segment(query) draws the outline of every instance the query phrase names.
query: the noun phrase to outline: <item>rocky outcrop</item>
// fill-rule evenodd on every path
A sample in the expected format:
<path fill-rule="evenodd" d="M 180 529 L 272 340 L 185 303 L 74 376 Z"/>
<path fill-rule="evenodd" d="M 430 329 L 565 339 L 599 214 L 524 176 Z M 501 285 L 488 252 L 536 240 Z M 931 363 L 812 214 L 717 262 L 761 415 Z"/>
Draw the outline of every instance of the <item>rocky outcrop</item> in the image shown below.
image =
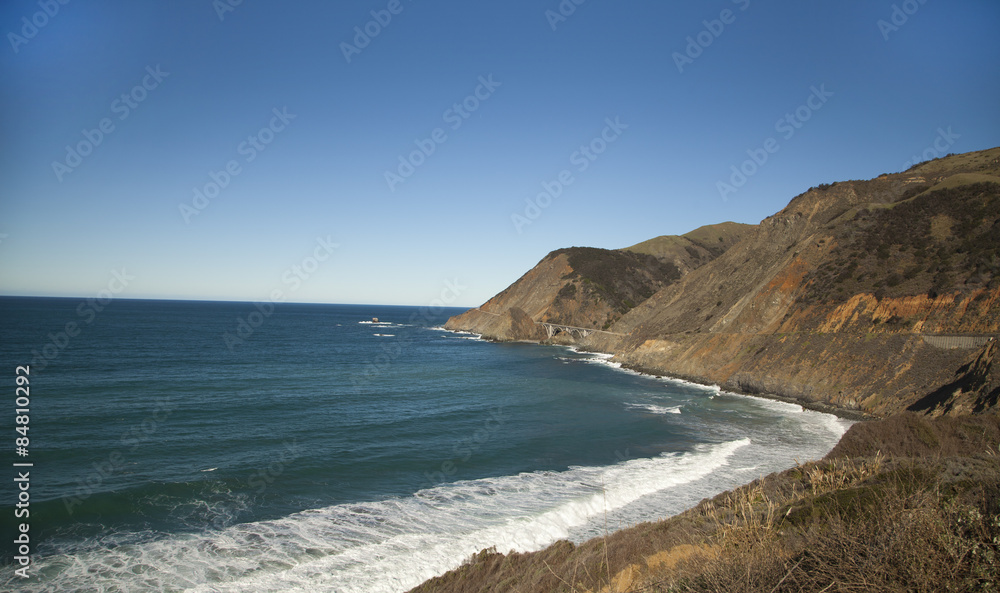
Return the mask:
<path fill-rule="evenodd" d="M 991 339 L 973 358 L 956 371 L 952 381 L 929 393 L 908 407 L 908 411 L 928 412 L 934 415 L 979 413 L 989 410 L 995 410 L 1000 402 L 1000 364 L 996 364 L 1000 356 L 1000 348 L 996 339 Z"/>
<path fill-rule="evenodd" d="M 541 341 L 547 337 L 547 333 L 541 325 L 537 324 L 520 308 L 512 307 L 501 314 L 491 313 L 475 309 L 468 311 L 462 315 L 451 319 L 446 323 L 445 328 L 462 331 L 471 331 L 481 334 L 484 338 L 496 341 Z"/>

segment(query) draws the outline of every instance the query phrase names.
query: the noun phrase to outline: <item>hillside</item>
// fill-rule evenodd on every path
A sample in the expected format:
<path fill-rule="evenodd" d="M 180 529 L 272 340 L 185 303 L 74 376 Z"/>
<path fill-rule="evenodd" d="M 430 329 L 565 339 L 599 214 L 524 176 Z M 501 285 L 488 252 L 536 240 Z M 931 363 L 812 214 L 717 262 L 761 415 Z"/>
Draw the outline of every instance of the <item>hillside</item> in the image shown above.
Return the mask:
<path fill-rule="evenodd" d="M 637 305 L 688 273 L 722 254 L 752 227 L 732 222 L 703 228 L 684 236 L 664 236 L 621 250 L 574 247 L 553 251 L 513 284 L 480 307 L 469 311 L 448 321 L 445 328 L 473 331 L 494 340 L 540 340 L 547 336 L 540 326 L 525 325 L 522 319 L 588 328 L 607 329 Z M 555 337 L 556 341 L 572 341 L 572 336 L 561 334 Z"/>
<path fill-rule="evenodd" d="M 621 251 L 556 251 L 490 302 L 448 322 L 447 328 L 482 332 L 485 318 L 505 317 L 510 309 L 521 309 L 531 320 L 607 330 L 581 339 L 559 333 L 552 340 L 616 354 L 616 359 L 633 368 L 719 385 L 736 391 L 777 395 L 804 403 L 882 416 L 909 409 L 934 414 L 974 413 L 996 409 L 1000 398 L 1000 367 L 996 364 L 1000 314 L 1000 148 L 923 162 L 904 173 L 883 175 L 873 180 L 821 184 L 792 199 L 786 208 L 755 226 L 726 224 L 705 227 L 682 237 L 660 237 Z M 538 325 L 519 335 L 491 335 L 496 339 L 546 339 Z M 658 266 L 620 259 L 623 252 L 657 259 Z M 590 277 L 592 269 L 614 270 L 612 283 L 603 276 Z"/>
<path fill-rule="evenodd" d="M 674 265 L 681 271 L 682 275 L 707 263 L 719 256 L 750 233 L 755 227 L 751 225 L 729 222 L 704 226 L 680 236 L 670 235 L 657 237 L 626 248 L 626 251 L 649 254 Z"/>

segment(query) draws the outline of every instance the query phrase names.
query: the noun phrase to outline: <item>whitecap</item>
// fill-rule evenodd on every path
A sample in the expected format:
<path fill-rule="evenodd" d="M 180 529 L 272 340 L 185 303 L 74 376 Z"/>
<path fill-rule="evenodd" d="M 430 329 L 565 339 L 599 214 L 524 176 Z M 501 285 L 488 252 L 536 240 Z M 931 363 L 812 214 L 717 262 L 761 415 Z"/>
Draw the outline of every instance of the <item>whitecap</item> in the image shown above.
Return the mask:
<path fill-rule="evenodd" d="M 610 466 L 570 468 L 564 471 L 543 471 L 432 486 L 410 496 L 312 509 L 274 520 L 247 523 L 201 533 L 176 534 L 108 548 L 100 546 L 81 552 L 39 558 L 35 564 L 36 573 L 46 577 L 25 584 L 23 591 L 71 591 L 83 581 L 96 590 L 185 590 L 194 593 L 215 593 L 245 591 L 287 591 L 402 592 L 457 566 L 470 555 L 494 545 L 499 552 L 525 552 L 537 550 L 567 536 L 574 530 L 656 491 L 674 488 L 705 477 L 722 468 L 734 453 L 752 444 L 748 438 L 719 444 L 696 446 L 693 451 L 625 461 Z"/>
<path fill-rule="evenodd" d="M 655 414 L 682 414 L 681 405 L 668 407 L 664 406 L 659 406 L 654 404 L 634 403 L 626 403 L 626 408 L 632 410 L 641 410 Z"/>

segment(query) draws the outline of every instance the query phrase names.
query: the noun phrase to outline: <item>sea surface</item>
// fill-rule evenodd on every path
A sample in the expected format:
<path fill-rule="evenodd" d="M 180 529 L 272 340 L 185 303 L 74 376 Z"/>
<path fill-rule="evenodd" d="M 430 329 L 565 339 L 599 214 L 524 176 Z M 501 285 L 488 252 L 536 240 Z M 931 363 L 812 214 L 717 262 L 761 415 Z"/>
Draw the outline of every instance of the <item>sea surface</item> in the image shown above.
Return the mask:
<path fill-rule="evenodd" d="M 460 309 L 342 305 L 25 298 L 1 297 L 0 302 L 0 368 L 8 394 L 0 398 L 2 446 L 0 493 L 0 589 L 24 591 L 309 591 L 403 591 L 452 568 L 481 549 L 531 551 L 565 538 L 578 542 L 623 527 L 676 514 L 704 498 L 827 453 L 850 424 L 846 421 L 797 406 L 619 369 L 605 357 L 552 346 L 492 343 L 439 327 Z M 15 366 L 31 365 L 28 456 L 18 456 L 15 445 Z M 19 490 L 13 463 L 30 462 L 30 517 L 14 519 Z M 26 580 L 15 576 L 17 525 L 29 524 L 31 559 Z"/>

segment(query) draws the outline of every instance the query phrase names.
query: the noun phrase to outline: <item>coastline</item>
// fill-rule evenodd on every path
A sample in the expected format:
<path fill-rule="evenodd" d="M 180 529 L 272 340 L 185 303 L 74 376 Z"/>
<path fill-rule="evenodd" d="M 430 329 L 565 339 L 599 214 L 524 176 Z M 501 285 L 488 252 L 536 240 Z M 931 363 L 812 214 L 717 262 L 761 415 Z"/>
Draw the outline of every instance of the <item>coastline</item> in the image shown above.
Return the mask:
<path fill-rule="evenodd" d="M 518 343 L 560 347 L 571 347 L 580 352 L 610 355 L 613 362 L 617 362 L 624 368 L 653 377 L 678 380 L 709 387 L 717 387 L 726 392 L 742 395 L 758 397 L 800 406 L 805 409 L 834 415 L 841 418 L 857 422 L 881 420 L 883 416 L 856 409 L 852 409 L 818 401 L 809 400 L 796 396 L 770 392 L 745 390 L 735 386 L 724 386 L 697 376 L 676 374 L 652 367 L 630 363 L 614 359 L 620 356 L 619 352 L 609 351 L 571 342 L 560 342 L 549 340 L 533 340 L 529 339 L 509 340 L 494 338 L 467 330 L 456 330 L 441 328 L 451 332 L 471 333 L 479 336 L 481 340 L 497 343 Z"/>
<path fill-rule="evenodd" d="M 854 491 L 877 489 L 888 508 L 904 503 L 906 492 L 883 492 L 885 476 L 908 463 L 926 465 L 926 482 L 919 485 L 925 492 L 938 493 L 942 483 L 952 487 L 946 464 L 938 466 L 931 461 L 946 451 L 971 464 L 993 463 L 987 450 L 987 462 L 973 456 L 976 450 L 981 457 L 980 437 L 996 452 L 995 430 L 986 416 L 975 420 L 948 418 L 933 420 L 910 413 L 885 417 L 799 398 L 730 388 L 695 377 L 672 374 L 647 366 L 624 363 L 612 348 L 602 348 L 565 341 L 496 339 L 480 335 L 478 339 L 496 343 L 517 343 L 567 348 L 582 354 L 599 355 L 615 368 L 652 377 L 710 387 L 725 393 L 777 401 L 854 422 L 824 457 L 752 479 L 695 503 L 680 513 L 642 524 L 620 526 L 580 544 L 561 540 L 537 552 L 501 554 L 494 549 L 481 550 L 458 568 L 428 580 L 411 591 L 423 593 L 464 592 L 475 582 L 521 583 L 525 574 L 545 575 L 553 581 L 536 590 L 548 590 L 571 581 L 582 590 L 598 591 L 623 590 L 663 583 L 673 574 L 711 574 L 718 563 L 748 562 L 738 573 L 755 570 L 776 553 L 776 548 L 753 558 L 718 544 L 718 536 L 745 531 L 769 546 L 788 536 L 782 524 L 814 525 L 826 531 L 828 513 L 864 513 L 853 521 L 860 526 L 873 525 L 873 534 L 882 533 L 896 519 L 877 502 L 856 508 L 850 501 L 840 510 L 828 505 L 853 500 Z M 977 442 L 966 442 L 962 426 L 986 422 Z M 920 510 L 928 514 L 953 503 L 940 495 Z M 796 570 L 800 563 L 783 562 L 772 584 L 781 587 L 781 576 Z M 540 586 L 543 579 L 537 576 L 530 579 Z M 979 512 L 974 505 L 968 513 Z"/>
<path fill-rule="evenodd" d="M 798 397 L 765 392 L 754 392 L 743 390 L 738 388 L 721 386 L 716 383 L 709 382 L 697 377 L 676 375 L 655 369 L 622 363 L 623 368 L 627 368 L 650 376 L 674 379 L 711 387 L 718 387 L 723 391 L 740 395 L 758 397 L 800 406 L 805 409 L 834 415 L 841 418 L 858 422 L 865 421 L 879 420 L 883 417 L 857 410 L 853 410 L 828 404 L 822 402 L 805 400 Z"/>

